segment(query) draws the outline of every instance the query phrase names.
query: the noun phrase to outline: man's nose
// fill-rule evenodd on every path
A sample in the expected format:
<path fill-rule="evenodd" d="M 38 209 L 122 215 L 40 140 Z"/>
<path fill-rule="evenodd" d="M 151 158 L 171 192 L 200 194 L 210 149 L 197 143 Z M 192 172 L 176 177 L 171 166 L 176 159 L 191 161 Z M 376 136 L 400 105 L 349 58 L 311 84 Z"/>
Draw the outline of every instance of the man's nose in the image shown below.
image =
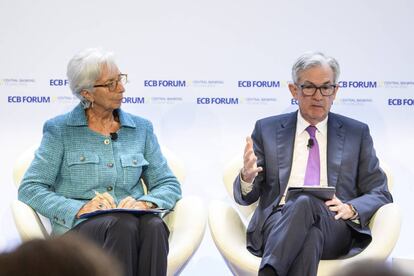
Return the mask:
<path fill-rule="evenodd" d="M 316 90 L 313 96 L 313 98 L 319 100 L 323 99 L 324 96 L 322 95 L 322 91 L 321 89 L 323 88 L 319 87 L 317 88 L 316 89 Z"/>

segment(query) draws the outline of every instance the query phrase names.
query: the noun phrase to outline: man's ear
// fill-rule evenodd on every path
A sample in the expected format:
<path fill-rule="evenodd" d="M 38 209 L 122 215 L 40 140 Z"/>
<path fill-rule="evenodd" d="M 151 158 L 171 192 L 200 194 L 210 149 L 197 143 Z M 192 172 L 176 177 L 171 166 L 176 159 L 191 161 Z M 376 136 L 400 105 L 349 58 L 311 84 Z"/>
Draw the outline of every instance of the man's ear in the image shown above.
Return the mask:
<path fill-rule="evenodd" d="M 291 83 L 289 83 L 288 86 L 289 89 L 293 98 L 298 99 L 297 97 L 298 95 L 298 88 L 295 84 Z"/>
<path fill-rule="evenodd" d="M 335 88 L 334 92 L 331 99 L 332 99 L 332 102 L 335 100 L 337 93 L 339 89 L 339 85 L 338 84 Z"/>

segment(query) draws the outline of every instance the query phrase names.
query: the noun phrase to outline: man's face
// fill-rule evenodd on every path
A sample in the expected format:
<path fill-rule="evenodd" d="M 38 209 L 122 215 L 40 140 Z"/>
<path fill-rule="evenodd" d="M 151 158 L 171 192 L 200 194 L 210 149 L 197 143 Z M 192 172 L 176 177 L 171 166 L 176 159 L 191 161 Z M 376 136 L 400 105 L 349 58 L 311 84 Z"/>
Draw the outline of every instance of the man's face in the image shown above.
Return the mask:
<path fill-rule="evenodd" d="M 337 93 L 338 87 L 334 88 L 330 86 L 334 84 L 334 74 L 331 68 L 327 65 L 323 65 L 310 68 L 301 72 L 299 75 L 298 83 L 294 84 L 289 84 L 289 89 L 292 95 L 298 102 L 300 111 L 303 118 L 312 125 L 315 125 L 325 119 L 329 112 Z M 305 95 L 302 87 L 305 87 L 305 89 L 310 90 L 314 87 L 323 87 L 322 89 L 328 90 L 327 88 L 333 89 L 332 95 L 324 97 L 319 89 L 311 96 Z"/>

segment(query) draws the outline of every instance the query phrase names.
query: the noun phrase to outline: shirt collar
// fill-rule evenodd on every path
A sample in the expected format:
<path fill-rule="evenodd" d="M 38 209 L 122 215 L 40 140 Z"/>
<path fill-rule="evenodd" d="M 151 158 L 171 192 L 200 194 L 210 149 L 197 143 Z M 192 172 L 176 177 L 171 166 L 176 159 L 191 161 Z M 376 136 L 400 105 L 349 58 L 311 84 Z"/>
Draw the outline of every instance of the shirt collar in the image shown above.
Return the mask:
<path fill-rule="evenodd" d="M 88 125 L 85 111 L 82 105 L 83 104 L 79 104 L 69 113 L 69 117 L 67 123 L 67 124 L 71 126 L 86 126 Z M 135 128 L 136 126 L 132 117 L 130 114 L 125 112 L 120 109 L 117 109 L 121 127 L 128 127 Z"/>
<path fill-rule="evenodd" d="M 300 111 L 298 111 L 297 114 L 296 137 L 297 136 L 303 133 L 310 124 L 303 118 Z M 323 135 L 327 136 L 327 129 L 328 115 L 324 120 L 315 125 L 317 129 L 317 131 Z"/>

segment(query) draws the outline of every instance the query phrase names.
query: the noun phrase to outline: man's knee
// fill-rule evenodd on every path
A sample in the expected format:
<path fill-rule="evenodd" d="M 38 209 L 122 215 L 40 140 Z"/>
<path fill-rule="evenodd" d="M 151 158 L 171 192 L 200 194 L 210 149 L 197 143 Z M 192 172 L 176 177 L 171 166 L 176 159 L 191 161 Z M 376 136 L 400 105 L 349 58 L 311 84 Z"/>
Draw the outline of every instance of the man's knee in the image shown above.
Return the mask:
<path fill-rule="evenodd" d="M 307 194 L 300 194 L 295 198 L 293 199 L 292 204 L 295 208 L 303 210 L 311 210 L 312 207 L 316 199 L 312 196 Z"/>

